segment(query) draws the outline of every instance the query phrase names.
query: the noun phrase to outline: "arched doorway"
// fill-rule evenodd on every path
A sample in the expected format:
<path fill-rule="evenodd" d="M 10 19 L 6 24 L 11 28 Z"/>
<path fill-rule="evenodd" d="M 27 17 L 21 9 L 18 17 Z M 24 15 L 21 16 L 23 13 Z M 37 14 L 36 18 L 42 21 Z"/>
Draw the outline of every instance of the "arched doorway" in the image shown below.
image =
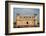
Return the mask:
<path fill-rule="evenodd" d="M 27 22 L 26 22 L 27 24 L 29 23 Z"/>

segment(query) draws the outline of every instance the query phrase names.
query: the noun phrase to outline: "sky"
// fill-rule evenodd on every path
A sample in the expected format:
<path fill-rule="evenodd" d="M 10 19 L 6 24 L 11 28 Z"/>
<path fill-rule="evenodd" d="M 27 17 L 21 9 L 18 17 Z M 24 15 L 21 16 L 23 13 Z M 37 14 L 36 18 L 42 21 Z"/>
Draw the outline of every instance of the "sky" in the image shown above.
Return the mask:
<path fill-rule="evenodd" d="M 37 8 L 13 8 L 13 21 L 15 21 L 16 17 L 17 12 L 18 13 L 22 16 L 33 16 L 31 15 L 35 14 L 39 15 L 39 11 L 41 11 Z"/>

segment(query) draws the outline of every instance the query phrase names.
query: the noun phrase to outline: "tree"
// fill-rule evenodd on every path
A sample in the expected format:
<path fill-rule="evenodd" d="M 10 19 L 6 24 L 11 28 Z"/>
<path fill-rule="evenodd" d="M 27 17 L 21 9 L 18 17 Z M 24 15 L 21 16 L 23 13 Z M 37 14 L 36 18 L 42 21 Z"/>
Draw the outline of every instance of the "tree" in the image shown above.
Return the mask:
<path fill-rule="evenodd" d="M 37 14 L 34 14 L 34 16 L 37 16 Z"/>
<path fill-rule="evenodd" d="M 17 15 L 20 15 L 18 12 Z"/>

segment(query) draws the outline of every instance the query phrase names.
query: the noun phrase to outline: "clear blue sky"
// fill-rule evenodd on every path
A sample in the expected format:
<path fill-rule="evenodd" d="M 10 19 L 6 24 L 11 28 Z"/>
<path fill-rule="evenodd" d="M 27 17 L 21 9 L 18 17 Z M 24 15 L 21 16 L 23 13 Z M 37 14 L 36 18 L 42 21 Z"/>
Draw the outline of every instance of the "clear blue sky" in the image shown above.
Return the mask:
<path fill-rule="evenodd" d="M 15 19 L 13 19 L 15 22 L 16 14 L 18 13 L 23 16 L 30 16 L 34 14 L 40 15 L 39 14 L 39 9 L 33 8 L 13 8 L 13 18 Z"/>

